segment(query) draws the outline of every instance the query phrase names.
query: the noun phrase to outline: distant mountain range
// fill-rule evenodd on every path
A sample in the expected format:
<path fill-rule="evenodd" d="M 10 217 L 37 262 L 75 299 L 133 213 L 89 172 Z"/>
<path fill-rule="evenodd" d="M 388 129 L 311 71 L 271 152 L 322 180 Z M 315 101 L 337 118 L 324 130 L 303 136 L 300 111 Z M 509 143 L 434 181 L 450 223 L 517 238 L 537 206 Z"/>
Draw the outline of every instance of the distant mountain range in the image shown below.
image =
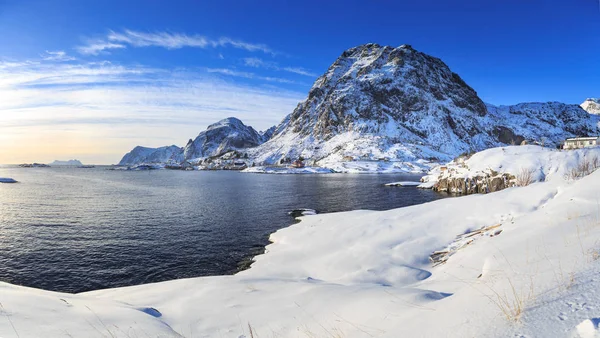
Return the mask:
<path fill-rule="evenodd" d="M 235 118 L 228 118 L 210 126 L 182 149 L 175 146 L 156 148 L 136 147 L 121 160 L 121 165 L 191 161 L 197 162 L 233 151 L 257 164 L 273 164 L 285 159 L 306 158 L 312 164 L 324 166 L 350 159 L 401 161 L 411 163 L 422 161 L 447 161 L 462 153 L 511 144 L 519 144 L 523 141 L 537 142 L 554 147 L 568 137 L 597 134 L 600 117 L 586 112 L 594 101 L 582 106 L 555 102 L 541 103 L 525 103 L 509 106 L 496 106 L 484 103 L 470 86 L 439 59 L 420 52 L 405 44 L 396 48 L 374 44 L 365 44 L 345 51 L 314 84 L 305 100 L 277 126 L 261 134 Z"/>
<path fill-rule="evenodd" d="M 197 163 L 206 158 L 217 157 L 231 151 L 236 150 L 243 151 L 243 150 L 255 147 L 267 141 L 274 131 L 273 127 L 264 132 L 258 132 L 250 126 L 246 126 L 243 122 L 236 118 L 230 117 L 211 125 L 204 131 L 199 134 L 194 140 L 190 139 L 187 143 L 185 147 L 170 146 L 158 148 L 137 147 L 123 157 L 118 165 L 133 165 L 147 163 L 179 163 L 186 161 Z"/>
<path fill-rule="evenodd" d="M 78 160 L 75 159 L 71 160 L 63 161 L 59 160 L 55 160 L 55 161 L 49 164 L 52 166 L 80 166 L 84 165 Z"/>

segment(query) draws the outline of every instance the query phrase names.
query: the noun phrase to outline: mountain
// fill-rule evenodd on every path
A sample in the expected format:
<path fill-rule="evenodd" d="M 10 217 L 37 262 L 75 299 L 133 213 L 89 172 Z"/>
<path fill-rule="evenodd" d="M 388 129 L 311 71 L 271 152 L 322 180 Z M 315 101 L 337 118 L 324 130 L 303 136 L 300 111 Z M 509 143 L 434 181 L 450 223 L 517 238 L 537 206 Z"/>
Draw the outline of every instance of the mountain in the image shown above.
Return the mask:
<path fill-rule="evenodd" d="M 124 156 L 118 164 L 123 166 L 128 165 L 135 165 L 145 163 L 165 163 L 173 161 L 176 162 L 181 162 L 183 159 L 182 152 L 182 148 L 181 148 L 174 145 L 157 148 L 151 148 L 138 146 Z"/>
<path fill-rule="evenodd" d="M 271 139 L 276 130 L 277 126 L 273 126 L 264 131 L 260 131 L 259 133 L 262 137 L 262 143 L 263 143 Z"/>
<path fill-rule="evenodd" d="M 56 160 L 53 162 L 49 164 L 52 166 L 80 166 L 84 165 L 78 160 L 74 159 L 73 160 L 69 160 L 65 161 Z"/>
<path fill-rule="evenodd" d="M 211 157 L 218 157 L 232 150 L 243 151 L 254 163 L 266 165 L 303 157 L 309 164 L 332 168 L 354 160 L 386 160 L 396 168 L 423 170 L 431 161 L 448 161 L 460 154 L 504 145 L 537 142 L 553 148 L 569 137 L 597 134 L 600 115 L 592 115 L 579 106 L 556 102 L 538 103 L 524 103 L 508 106 L 496 106 L 484 103 L 475 90 L 441 60 L 416 50 L 407 44 L 396 48 L 369 43 L 346 50 L 313 85 L 306 98 L 278 125 L 260 133 L 233 117 L 225 119 L 211 125 L 183 148 L 176 147 L 150 148 L 137 147 L 125 156 L 120 164 L 124 165 L 189 161 L 196 162 Z"/>
<path fill-rule="evenodd" d="M 229 117 L 209 126 L 206 130 L 202 132 L 193 140 L 189 140 L 183 151 L 183 155 L 186 160 L 193 160 L 221 155 L 232 150 L 239 150 L 247 148 L 255 147 L 264 142 L 265 137 L 257 132 L 254 128 L 247 126 L 237 118 Z"/>
<path fill-rule="evenodd" d="M 189 140 L 185 147 L 181 148 L 176 146 L 172 146 L 157 148 L 149 148 L 138 146 L 124 156 L 118 165 L 133 165 L 142 164 L 175 162 L 179 163 L 185 161 L 197 162 L 201 159 L 209 157 L 219 156 L 233 150 L 241 150 L 258 146 L 270 138 L 272 134 L 272 128 L 261 134 L 251 127 L 246 125 L 237 118 L 231 117 L 222 120 L 209 126 L 206 130 L 201 132 L 194 140 Z"/>
<path fill-rule="evenodd" d="M 251 151 L 258 163 L 271 164 L 285 158 L 303 157 L 314 161 L 319 165 L 338 162 L 347 157 L 375 160 L 383 158 L 398 161 L 416 162 L 423 159 L 448 160 L 464 152 L 475 151 L 511 143 L 519 143 L 524 139 L 543 142 L 554 147 L 567 137 L 596 133 L 598 119 L 593 118 L 578 106 L 558 103 L 526 103 L 513 106 L 487 106 L 464 80 L 439 59 L 420 52 L 405 44 L 396 48 L 370 43 L 346 50 L 313 85 L 307 97 L 282 121 L 269 141 Z"/>
<path fill-rule="evenodd" d="M 589 98 L 581 104 L 581 107 L 589 113 L 591 114 L 600 115 L 600 100 L 599 98 L 593 99 L 595 98 Z"/>
<path fill-rule="evenodd" d="M 517 144 L 522 140 L 535 141 L 545 143 L 546 145 L 557 146 L 568 137 L 595 135 L 598 131 L 598 123 L 600 119 L 596 116 L 591 116 L 578 105 L 555 102 L 545 103 L 524 103 L 508 106 L 499 106 L 487 105 L 490 125 L 486 129 L 500 144 L 508 144 L 515 140 Z"/>

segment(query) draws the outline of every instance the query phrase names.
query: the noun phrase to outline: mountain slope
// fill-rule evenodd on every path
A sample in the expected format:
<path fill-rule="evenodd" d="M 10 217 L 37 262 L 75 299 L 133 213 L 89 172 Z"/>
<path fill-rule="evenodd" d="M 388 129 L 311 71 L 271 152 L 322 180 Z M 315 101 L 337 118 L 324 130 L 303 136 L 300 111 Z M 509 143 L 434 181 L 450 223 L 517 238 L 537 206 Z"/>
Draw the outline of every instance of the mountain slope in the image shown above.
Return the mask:
<path fill-rule="evenodd" d="M 229 151 L 255 147 L 264 142 L 265 136 L 260 134 L 250 126 L 246 126 L 243 122 L 236 118 L 230 117 L 211 125 L 204 131 L 199 134 L 194 140 L 189 140 L 183 151 L 183 155 L 186 160 L 191 160 L 221 155 Z"/>
<path fill-rule="evenodd" d="M 596 98 L 597 99 L 591 98 L 589 98 L 581 104 L 581 107 L 589 113 L 591 114 L 600 115 L 600 99 Z"/>
<path fill-rule="evenodd" d="M 554 147 L 567 137 L 595 133 L 597 122 L 578 106 L 555 103 L 532 103 L 506 107 L 496 107 L 484 104 L 475 91 L 445 64 L 441 60 L 415 50 L 406 44 L 396 48 L 374 44 L 367 44 L 346 50 L 314 84 L 307 97 L 276 129 L 273 138 L 253 151 L 259 163 L 270 164 L 285 158 L 305 157 L 321 165 L 338 161 L 348 156 L 372 160 L 382 158 L 400 161 L 416 161 L 420 159 L 447 160 L 463 152 L 477 150 L 528 140 L 543 140 Z"/>
<path fill-rule="evenodd" d="M 124 156 L 118 164 L 123 166 L 127 165 L 133 165 L 145 163 L 166 163 L 172 161 L 179 162 L 183 159 L 182 154 L 182 148 L 181 148 L 174 145 L 157 148 L 151 148 L 138 146 Z"/>

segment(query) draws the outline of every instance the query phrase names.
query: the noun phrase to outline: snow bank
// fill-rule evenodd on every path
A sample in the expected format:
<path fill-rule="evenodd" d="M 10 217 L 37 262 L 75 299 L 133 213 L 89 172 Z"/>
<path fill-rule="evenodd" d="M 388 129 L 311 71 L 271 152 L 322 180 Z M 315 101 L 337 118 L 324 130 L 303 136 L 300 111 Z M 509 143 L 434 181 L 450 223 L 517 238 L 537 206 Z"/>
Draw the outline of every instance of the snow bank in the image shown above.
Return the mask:
<path fill-rule="evenodd" d="M 406 181 L 403 181 L 399 182 L 394 182 L 385 184 L 385 186 L 417 186 L 421 185 L 421 182 Z"/>
<path fill-rule="evenodd" d="M 432 187 L 437 182 L 445 178 L 472 178 L 480 176 L 495 176 L 499 174 L 509 174 L 516 177 L 530 172 L 532 181 L 537 182 L 557 179 L 561 180 L 570 175 L 571 171 L 584 161 L 600 160 L 600 147 L 566 151 L 531 145 L 525 146 L 511 146 L 488 149 L 477 153 L 467 159 L 460 157 L 446 164 L 434 168 L 421 180 L 428 184 L 420 187 Z"/>
<path fill-rule="evenodd" d="M 0 177 L 0 183 L 17 183 L 17 181 L 11 178 L 4 178 Z"/>
<path fill-rule="evenodd" d="M 196 278 L 70 295 L 0 284 L 1 311 L 8 320 L 0 321 L 0 337 L 53 337 L 65 335 L 127 337 L 135 336 L 188 337 L 333 337 L 483 337 L 581 335 L 597 329 L 596 295 L 590 291 L 600 289 L 600 280 L 597 276 L 600 228 L 600 170 L 578 180 L 564 180 L 560 167 L 565 163 L 574 163 L 587 152 L 555 152 L 541 149 L 535 154 L 521 153 L 522 163 L 494 162 L 498 155 L 472 156 L 473 168 L 486 157 L 490 167 L 517 168 L 527 164 L 553 163 L 545 166 L 546 182 L 519 188 L 511 188 L 492 194 L 445 199 L 419 205 L 387 211 L 355 211 L 301 217 L 301 222 L 273 233 L 265 254 L 257 256 L 251 268 L 232 276 Z M 430 254 L 449 247 L 454 251 L 443 264 L 433 267 L 429 260 Z M 493 235 L 482 235 L 471 241 L 462 241 L 480 228 L 493 229 Z M 461 246 L 451 245 L 460 234 Z M 550 331 L 545 326 L 561 330 Z"/>

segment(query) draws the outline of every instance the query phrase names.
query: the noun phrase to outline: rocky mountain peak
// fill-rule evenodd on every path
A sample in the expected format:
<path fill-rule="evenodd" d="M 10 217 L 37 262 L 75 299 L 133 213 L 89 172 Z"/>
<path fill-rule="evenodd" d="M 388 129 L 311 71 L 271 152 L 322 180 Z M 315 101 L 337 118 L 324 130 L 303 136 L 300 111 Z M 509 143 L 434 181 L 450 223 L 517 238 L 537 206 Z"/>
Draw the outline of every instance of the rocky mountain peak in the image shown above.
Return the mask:
<path fill-rule="evenodd" d="M 327 139 L 341 132 L 353 131 L 400 136 L 404 134 L 404 129 L 389 130 L 390 123 L 398 122 L 414 124 L 415 129 L 427 129 L 422 117 L 434 115 L 443 120 L 448 120 L 451 127 L 466 137 L 471 127 L 452 120 L 453 112 L 459 111 L 484 117 L 487 112 L 485 105 L 474 90 L 470 87 L 441 60 L 415 50 L 409 45 L 403 45 L 397 48 L 370 43 L 346 50 L 313 85 L 306 100 L 301 103 L 291 115 L 289 122 L 293 132 L 312 135 L 319 139 Z"/>
<path fill-rule="evenodd" d="M 192 143 L 188 143 L 184 149 L 184 159 L 191 160 L 221 155 L 232 150 L 255 147 L 264 142 L 264 137 L 253 128 L 245 125 L 242 121 L 234 117 L 229 117 L 211 125 L 197 136 Z"/>
<path fill-rule="evenodd" d="M 228 127 L 232 128 L 239 129 L 247 128 L 245 124 L 240 120 L 238 118 L 232 117 L 228 117 L 210 125 L 206 129 L 209 130 L 222 127 Z"/>

